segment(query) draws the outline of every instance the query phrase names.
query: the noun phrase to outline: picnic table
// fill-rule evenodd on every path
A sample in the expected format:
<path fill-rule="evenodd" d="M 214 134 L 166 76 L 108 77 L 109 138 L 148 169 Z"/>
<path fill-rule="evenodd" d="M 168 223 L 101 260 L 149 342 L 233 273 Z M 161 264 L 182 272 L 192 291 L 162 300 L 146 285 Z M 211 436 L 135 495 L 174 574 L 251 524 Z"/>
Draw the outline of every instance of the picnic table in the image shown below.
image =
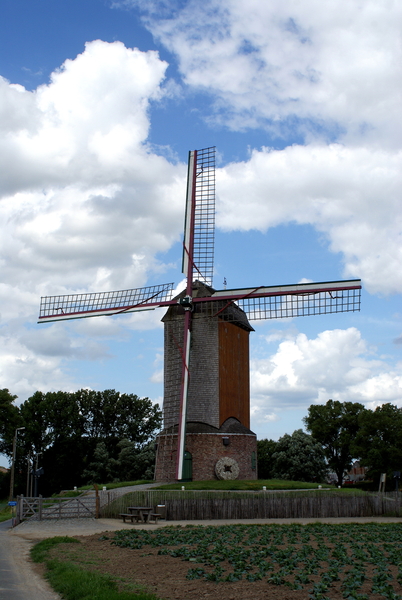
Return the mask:
<path fill-rule="evenodd" d="M 132 507 L 128 507 L 128 509 L 129 513 L 139 521 L 139 520 L 144 523 L 148 523 L 151 513 L 153 513 L 154 509 L 153 507 L 145 506 L 134 506 Z"/>
<path fill-rule="evenodd" d="M 157 513 L 154 507 L 144 506 L 133 506 L 131 507 L 127 507 L 128 513 L 124 513 L 120 514 L 120 515 L 125 523 L 127 517 L 132 523 L 136 522 L 149 523 L 152 518 L 157 524 L 159 518 L 163 517 L 161 514 Z"/>

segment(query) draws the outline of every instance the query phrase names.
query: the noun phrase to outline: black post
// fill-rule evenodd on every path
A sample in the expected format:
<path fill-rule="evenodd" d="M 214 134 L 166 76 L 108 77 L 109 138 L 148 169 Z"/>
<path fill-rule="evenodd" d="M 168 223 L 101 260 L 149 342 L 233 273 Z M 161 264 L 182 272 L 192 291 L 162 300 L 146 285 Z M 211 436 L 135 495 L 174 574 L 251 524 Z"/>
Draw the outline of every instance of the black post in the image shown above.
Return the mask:
<path fill-rule="evenodd" d="M 38 482 L 37 471 L 35 470 L 33 471 L 34 477 L 34 496 L 36 499 L 37 495 L 38 487 Z"/>

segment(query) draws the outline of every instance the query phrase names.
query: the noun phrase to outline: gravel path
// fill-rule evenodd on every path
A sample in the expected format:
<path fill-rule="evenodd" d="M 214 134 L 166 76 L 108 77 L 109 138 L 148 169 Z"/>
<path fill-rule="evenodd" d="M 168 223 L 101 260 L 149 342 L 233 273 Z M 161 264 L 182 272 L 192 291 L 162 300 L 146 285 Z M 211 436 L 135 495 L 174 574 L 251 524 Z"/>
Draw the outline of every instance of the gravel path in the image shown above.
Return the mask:
<path fill-rule="evenodd" d="M 69 519 L 38 521 L 25 521 L 9 532 L 10 538 L 21 538 L 27 540 L 37 540 L 57 536 L 87 536 L 102 532 L 136 528 L 151 530 L 168 526 L 203 525 L 201 526 L 213 525 L 218 526 L 223 525 L 246 524 L 284 524 L 297 523 L 304 524 L 318 522 L 335 524 L 352 522 L 365 523 L 374 522 L 379 523 L 401 523 L 401 518 L 387 517 L 363 517 L 359 518 L 333 518 L 275 519 L 256 519 L 232 520 L 217 520 L 167 521 L 162 520 L 157 523 L 141 524 L 124 523 L 118 519 Z"/>
<path fill-rule="evenodd" d="M 11 520 L 0 524 L 0 600 L 60 600 L 59 595 L 54 592 L 43 578 L 36 574 L 33 568 L 33 564 L 30 560 L 29 551 L 33 542 L 11 533 Z"/>

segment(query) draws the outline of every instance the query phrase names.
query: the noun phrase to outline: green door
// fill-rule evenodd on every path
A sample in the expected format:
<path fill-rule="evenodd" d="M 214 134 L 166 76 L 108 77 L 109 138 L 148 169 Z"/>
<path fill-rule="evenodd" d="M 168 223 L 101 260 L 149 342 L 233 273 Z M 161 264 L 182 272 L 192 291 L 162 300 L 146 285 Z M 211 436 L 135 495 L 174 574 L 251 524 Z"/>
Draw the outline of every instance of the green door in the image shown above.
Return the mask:
<path fill-rule="evenodd" d="M 184 455 L 183 468 L 183 476 L 182 481 L 192 481 L 192 456 L 191 452 L 185 451 Z"/>

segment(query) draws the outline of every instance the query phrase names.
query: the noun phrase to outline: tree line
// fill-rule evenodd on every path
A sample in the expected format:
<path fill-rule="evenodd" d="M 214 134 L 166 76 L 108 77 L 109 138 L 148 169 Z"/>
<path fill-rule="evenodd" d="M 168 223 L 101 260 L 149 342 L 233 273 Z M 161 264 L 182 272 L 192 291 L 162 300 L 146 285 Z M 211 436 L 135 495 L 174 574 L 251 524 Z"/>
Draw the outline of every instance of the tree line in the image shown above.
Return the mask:
<path fill-rule="evenodd" d="M 0 451 L 11 459 L 16 428 L 25 428 L 18 432 L 15 468 L 15 492 L 25 494 L 27 485 L 27 470 L 37 465 L 44 468 L 38 490 L 43 496 L 89 483 L 115 481 L 131 481 L 139 479 L 152 479 L 155 457 L 153 440 L 161 425 L 162 417 L 160 409 L 147 398 L 140 398 L 133 394 L 121 394 L 113 390 L 97 391 L 82 389 L 76 392 L 36 392 L 18 407 L 14 402 L 16 398 L 6 388 L 0 391 Z M 0 497 L 9 494 L 7 489 L 0 489 Z M 7 486 L 8 477 L 3 477 L 3 488 Z"/>
<path fill-rule="evenodd" d="M 379 406 L 374 410 L 367 409 L 361 403 L 342 402 L 330 400 L 324 405 L 311 405 L 308 410 L 308 414 L 303 420 L 308 433 L 298 430 L 291 435 L 286 434 L 277 441 L 267 439 L 258 441 L 258 472 L 260 478 L 278 478 L 305 481 L 322 481 L 328 471 L 335 473 L 338 485 L 342 485 L 344 475 L 351 467 L 354 460 L 359 460 L 360 465 L 368 469 L 366 476 L 377 483 L 381 473 L 386 473 L 388 480 L 394 478 L 394 472 L 402 472 L 402 409 L 390 403 Z"/>
<path fill-rule="evenodd" d="M 27 471 L 39 465 L 45 471 L 40 480 L 40 494 L 45 495 L 93 482 L 128 481 L 139 479 L 152 479 L 155 459 L 154 440 L 163 419 L 158 405 L 153 405 L 151 400 L 131 394 L 121 394 L 114 390 L 96 391 L 83 389 L 76 392 L 37 392 L 18 407 L 15 403 L 16 398 L 6 388 L 0 391 L 0 453 L 12 457 L 15 432 L 16 428 L 24 428 L 17 437 L 15 472 L 15 492 L 26 494 Z M 362 404 L 329 400 L 325 405 L 311 405 L 304 420 L 307 433 L 300 429 L 290 434 L 286 434 L 277 441 L 266 439 L 258 440 L 258 474 L 260 479 L 276 478 L 303 481 L 323 481 L 329 471 L 335 473 L 338 485 L 342 485 L 343 477 L 356 459 L 368 469 L 367 476 L 377 482 L 382 472 L 392 479 L 394 471 L 402 471 L 402 409 L 392 404 L 384 404 L 373 410 L 365 408 Z M 8 495 L 9 476 L 0 474 L 0 498 Z"/>

